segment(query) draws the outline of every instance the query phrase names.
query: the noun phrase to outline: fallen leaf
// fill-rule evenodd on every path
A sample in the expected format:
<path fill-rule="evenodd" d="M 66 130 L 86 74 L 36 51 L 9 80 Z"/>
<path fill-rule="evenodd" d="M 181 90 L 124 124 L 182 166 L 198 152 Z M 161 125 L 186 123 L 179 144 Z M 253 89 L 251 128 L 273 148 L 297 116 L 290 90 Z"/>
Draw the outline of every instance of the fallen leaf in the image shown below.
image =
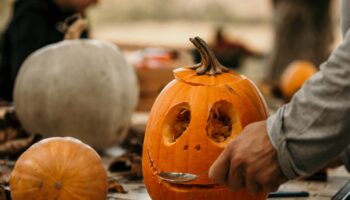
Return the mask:
<path fill-rule="evenodd" d="M 112 193 L 121 193 L 125 194 L 128 193 L 121 184 L 117 181 L 113 179 L 114 180 L 110 180 L 109 183 L 108 187 L 108 191 Z"/>

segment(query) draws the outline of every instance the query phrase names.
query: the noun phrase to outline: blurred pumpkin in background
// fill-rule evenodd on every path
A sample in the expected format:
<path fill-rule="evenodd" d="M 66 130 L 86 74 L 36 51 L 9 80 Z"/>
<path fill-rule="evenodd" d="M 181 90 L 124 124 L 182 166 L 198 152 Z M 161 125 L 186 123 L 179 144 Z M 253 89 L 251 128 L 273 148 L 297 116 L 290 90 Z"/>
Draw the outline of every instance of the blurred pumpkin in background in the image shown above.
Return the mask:
<path fill-rule="evenodd" d="M 171 49 L 161 48 L 145 48 L 135 52 L 131 55 L 129 59 L 132 65 L 137 68 L 150 69 L 157 69 L 170 67 L 171 65 L 178 57 L 179 52 L 176 51 Z"/>
<path fill-rule="evenodd" d="M 165 87 L 156 100 L 152 108 L 146 130 L 143 149 L 143 172 L 145 184 L 150 195 L 153 200 L 225 200 L 229 199 L 244 200 L 259 200 L 266 199 L 266 193 L 252 195 L 244 190 L 232 192 L 225 186 L 217 184 L 209 179 L 207 175 L 201 175 L 197 180 L 179 184 L 170 183 L 160 179 L 157 175 L 162 172 L 184 172 L 196 174 L 202 174 L 207 171 L 211 165 L 227 145 L 238 136 L 242 129 L 249 123 L 266 119 L 269 114 L 264 100 L 254 84 L 246 77 L 229 70 L 220 64 L 205 42 L 197 37 L 191 40 L 201 54 L 202 59 L 201 63 L 191 67 L 180 68 L 174 71 L 175 79 Z"/>
<path fill-rule="evenodd" d="M 44 137 L 61 136 L 71 136 L 79 139 L 95 148 L 100 150 L 125 138 L 130 119 L 138 100 L 138 85 L 136 75 L 132 66 L 128 64 L 122 53 L 114 44 L 97 40 L 86 40 L 75 39 L 64 41 L 41 48 L 29 56 L 22 65 L 15 83 L 14 94 L 14 103 L 17 115 L 24 128 L 31 133 L 41 133 Z M 67 37 L 77 38 L 78 34 L 73 31 L 68 31 Z"/>
<path fill-rule="evenodd" d="M 108 186 L 107 173 L 98 154 L 89 146 L 76 139 L 75 138 L 51 138 L 40 141 L 32 146 L 19 157 L 11 174 L 10 179 L 11 198 L 14 200 L 35 200 L 44 199 L 51 200 L 55 199 L 64 200 L 80 199 L 89 200 L 105 200 L 107 196 Z"/>
<path fill-rule="evenodd" d="M 303 60 L 296 60 L 289 64 L 286 69 L 283 73 L 281 77 L 280 84 L 280 89 L 285 100 L 289 101 L 293 96 L 311 76 L 317 72 L 318 70 L 311 62 Z"/>

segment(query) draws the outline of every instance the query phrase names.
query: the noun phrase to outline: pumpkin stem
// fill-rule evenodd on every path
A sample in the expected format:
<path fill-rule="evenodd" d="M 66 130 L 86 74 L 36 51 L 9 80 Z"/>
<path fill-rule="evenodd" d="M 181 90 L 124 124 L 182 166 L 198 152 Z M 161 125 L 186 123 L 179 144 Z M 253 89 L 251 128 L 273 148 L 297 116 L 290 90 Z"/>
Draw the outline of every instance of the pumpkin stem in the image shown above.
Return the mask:
<path fill-rule="evenodd" d="M 56 181 L 58 182 L 55 182 L 55 188 L 58 190 L 62 188 L 62 185 L 60 181 Z"/>
<path fill-rule="evenodd" d="M 66 27 L 64 40 L 71 40 L 80 38 L 81 35 L 83 31 L 87 29 L 88 25 L 88 24 L 87 20 L 82 18 L 81 14 L 75 14 L 65 19 L 65 21 L 64 22 Z M 67 25 L 71 22 L 74 21 L 71 25 Z"/>
<path fill-rule="evenodd" d="M 229 71 L 229 69 L 225 67 L 219 62 L 214 53 L 209 47 L 204 40 L 197 36 L 198 37 L 192 38 L 190 38 L 190 40 L 197 49 L 199 51 L 201 58 L 201 62 L 189 68 L 196 70 L 197 75 L 209 75 L 214 76 L 223 72 L 225 72 Z"/>

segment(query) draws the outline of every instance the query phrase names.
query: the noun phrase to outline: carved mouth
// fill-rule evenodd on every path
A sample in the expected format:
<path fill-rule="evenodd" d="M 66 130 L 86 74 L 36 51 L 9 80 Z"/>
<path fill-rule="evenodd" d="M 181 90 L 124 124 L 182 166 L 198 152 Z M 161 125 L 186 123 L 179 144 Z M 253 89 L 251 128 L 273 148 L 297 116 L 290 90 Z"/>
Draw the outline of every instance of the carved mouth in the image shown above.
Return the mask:
<path fill-rule="evenodd" d="M 162 183 L 166 186 L 170 188 L 173 188 L 181 190 L 186 189 L 186 190 L 191 189 L 213 189 L 224 188 L 226 187 L 222 185 L 209 183 L 205 184 L 191 184 L 187 182 L 185 183 L 171 183 L 158 177 L 158 175 L 160 172 L 156 167 L 154 162 L 150 154 L 149 149 L 147 149 L 148 159 L 150 166 L 150 168 L 154 176 L 157 178 L 158 182 Z"/>

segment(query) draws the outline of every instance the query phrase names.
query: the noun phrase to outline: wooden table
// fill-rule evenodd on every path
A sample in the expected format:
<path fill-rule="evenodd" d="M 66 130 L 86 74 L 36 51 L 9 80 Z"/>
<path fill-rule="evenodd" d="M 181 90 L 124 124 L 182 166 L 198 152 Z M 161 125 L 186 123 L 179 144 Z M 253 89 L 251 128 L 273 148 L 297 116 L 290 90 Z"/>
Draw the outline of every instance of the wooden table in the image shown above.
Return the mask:
<path fill-rule="evenodd" d="M 306 198 L 289 198 L 287 199 L 294 200 L 330 200 L 332 196 L 334 196 L 350 179 L 348 172 L 342 167 L 336 169 L 327 171 L 329 176 L 328 181 L 324 182 L 314 181 L 306 181 L 296 180 L 290 181 L 285 184 L 281 186 L 279 190 L 288 191 L 306 191 L 310 193 L 310 197 Z M 282 198 L 273 198 L 277 200 L 280 199 L 284 199 Z"/>
<path fill-rule="evenodd" d="M 282 185 L 279 190 L 282 191 L 306 191 L 310 193 L 310 197 L 306 198 L 268 198 L 274 200 L 282 200 L 286 199 L 291 200 L 330 200 L 332 196 L 336 194 L 338 190 L 344 186 L 350 179 L 348 172 L 342 167 L 336 169 L 328 171 L 329 178 L 327 182 L 313 181 L 296 180 L 290 181 Z M 151 200 L 144 185 L 141 181 L 131 182 L 125 182 L 121 181 L 123 186 L 128 192 L 127 194 L 110 194 L 107 200 Z"/>
<path fill-rule="evenodd" d="M 330 200 L 332 196 L 350 180 L 350 176 L 346 170 L 342 167 L 336 169 L 327 171 L 329 176 L 327 182 L 308 181 L 302 180 L 296 180 L 290 181 L 280 187 L 280 191 L 306 191 L 310 193 L 310 197 L 306 198 L 288 198 L 288 200 Z M 112 176 L 116 178 L 128 192 L 125 194 L 117 193 L 109 194 L 108 200 L 151 200 L 144 185 L 142 181 L 127 181 L 121 176 L 117 174 L 112 174 Z M 132 125 L 144 125 L 144 123 L 148 118 L 148 113 L 138 113 L 133 116 Z M 0 116 L 3 115 L 3 109 L 0 109 Z M 282 200 L 287 198 L 272 198 L 278 200 Z"/>

